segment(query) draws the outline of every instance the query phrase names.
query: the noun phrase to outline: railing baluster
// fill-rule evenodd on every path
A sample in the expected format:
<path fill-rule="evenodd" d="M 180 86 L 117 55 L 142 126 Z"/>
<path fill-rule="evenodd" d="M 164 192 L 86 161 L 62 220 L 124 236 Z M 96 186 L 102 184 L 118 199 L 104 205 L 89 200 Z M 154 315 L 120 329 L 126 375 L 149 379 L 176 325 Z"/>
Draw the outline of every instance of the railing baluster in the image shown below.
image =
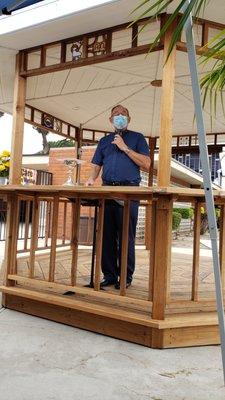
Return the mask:
<path fill-rule="evenodd" d="M 25 219 L 25 226 L 24 243 L 24 250 L 27 250 L 28 249 L 27 242 L 28 244 L 29 231 L 29 227 L 30 223 L 29 225 L 30 209 L 30 202 L 28 199 L 26 202 Z"/>
<path fill-rule="evenodd" d="M 201 203 L 197 200 L 195 204 L 194 221 L 194 228 L 193 249 L 193 256 L 192 277 L 192 291 L 191 300 L 196 301 L 198 300 L 198 296 L 199 276 L 199 268 L 200 246 L 200 238 L 201 216 Z"/>
<path fill-rule="evenodd" d="M 103 199 L 100 200 L 99 201 L 99 205 L 98 220 L 97 224 L 96 241 L 96 265 L 95 269 L 94 288 L 96 291 L 100 290 L 100 279 L 101 269 L 102 249 L 103 231 L 104 221 L 105 200 Z"/>
<path fill-rule="evenodd" d="M 46 213 L 46 217 L 45 234 L 45 241 L 44 246 L 47 247 L 48 247 L 48 240 L 50 236 L 50 232 L 51 218 L 51 201 L 47 200 L 46 203 L 47 201 Z"/>
<path fill-rule="evenodd" d="M 30 253 L 30 257 L 29 261 L 30 267 L 29 276 L 30 278 L 34 278 L 34 274 L 35 256 L 35 251 L 37 247 L 38 237 L 38 233 L 39 213 L 39 205 L 38 198 L 39 197 L 35 196 L 33 201 L 32 216 L 32 229 L 31 238 Z"/>
<path fill-rule="evenodd" d="M 67 217 L 67 202 L 64 202 L 63 205 L 63 225 L 62 240 L 62 244 L 65 244 L 66 231 Z"/>
<path fill-rule="evenodd" d="M 130 200 L 126 200 L 124 204 L 123 217 L 122 238 L 121 260 L 120 284 L 120 294 L 121 296 L 125 296 L 126 292 L 126 283 L 127 273 L 128 253 L 128 246 L 129 226 L 130 206 Z"/>
<path fill-rule="evenodd" d="M 80 212 L 81 202 L 80 198 L 76 198 L 76 203 L 72 203 L 72 224 L 71 245 L 72 251 L 71 272 L 71 285 L 74 286 L 76 285 L 77 277 L 77 272 L 78 252 L 79 233 L 80 221 Z"/>
<path fill-rule="evenodd" d="M 50 258 L 49 269 L 49 280 L 50 282 L 54 282 L 55 269 L 56 251 L 57 238 L 58 224 L 59 203 L 59 195 L 55 195 L 54 197 L 53 204 L 52 227 L 51 244 Z"/>

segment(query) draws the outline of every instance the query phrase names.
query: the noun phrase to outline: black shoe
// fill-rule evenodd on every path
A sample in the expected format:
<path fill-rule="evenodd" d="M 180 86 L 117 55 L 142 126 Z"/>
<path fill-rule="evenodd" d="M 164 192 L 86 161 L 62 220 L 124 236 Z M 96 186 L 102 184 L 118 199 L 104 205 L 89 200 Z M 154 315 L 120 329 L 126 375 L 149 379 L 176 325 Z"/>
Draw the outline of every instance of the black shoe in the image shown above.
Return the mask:
<path fill-rule="evenodd" d="M 120 290 L 120 281 L 118 281 L 115 285 L 115 289 Z M 129 288 L 131 285 L 131 281 L 128 281 L 126 284 L 126 288 Z"/>
<path fill-rule="evenodd" d="M 103 287 L 114 285 L 118 282 L 115 282 L 115 281 L 105 278 L 100 282 L 100 285 L 101 289 Z"/>
<path fill-rule="evenodd" d="M 70 296 L 75 295 L 75 292 L 69 291 L 67 291 L 63 293 L 63 295 Z"/>

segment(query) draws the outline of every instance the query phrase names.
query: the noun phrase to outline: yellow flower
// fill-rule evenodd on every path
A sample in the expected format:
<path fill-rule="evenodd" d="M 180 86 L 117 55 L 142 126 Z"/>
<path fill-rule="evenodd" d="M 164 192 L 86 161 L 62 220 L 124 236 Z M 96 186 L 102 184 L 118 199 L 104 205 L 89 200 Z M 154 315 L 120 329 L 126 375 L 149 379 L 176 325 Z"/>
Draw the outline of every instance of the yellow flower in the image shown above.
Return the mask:
<path fill-rule="evenodd" d="M 0 164 L 0 171 L 4 171 L 6 169 L 4 165 L 2 164 Z"/>
<path fill-rule="evenodd" d="M 8 161 L 4 163 L 5 167 L 8 167 L 9 169 L 10 165 L 10 161 Z"/>
<path fill-rule="evenodd" d="M 10 152 L 6 150 L 3 150 L 2 154 L 0 155 L 3 157 L 10 157 Z"/>

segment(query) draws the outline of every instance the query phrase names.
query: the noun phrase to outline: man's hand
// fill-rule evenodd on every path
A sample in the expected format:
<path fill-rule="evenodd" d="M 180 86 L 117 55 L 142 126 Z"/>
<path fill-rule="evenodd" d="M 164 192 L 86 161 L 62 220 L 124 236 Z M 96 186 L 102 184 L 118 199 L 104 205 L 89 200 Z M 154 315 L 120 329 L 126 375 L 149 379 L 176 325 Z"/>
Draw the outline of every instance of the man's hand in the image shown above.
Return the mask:
<path fill-rule="evenodd" d="M 112 144 L 118 145 L 117 146 L 120 150 L 124 151 L 128 148 L 121 136 L 119 134 L 115 134 L 114 141 L 113 139 Z"/>
<path fill-rule="evenodd" d="M 94 180 L 91 176 L 85 183 L 85 186 L 93 186 L 94 182 Z"/>
<path fill-rule="evenodd" d="M 91 164 L 91 171 L 90 176 L 86 182 L 85 181 L 85 186 L 93 186 L 95 181 L 99 175 L 101 168 L 101 166 L 95 164 Z"/>

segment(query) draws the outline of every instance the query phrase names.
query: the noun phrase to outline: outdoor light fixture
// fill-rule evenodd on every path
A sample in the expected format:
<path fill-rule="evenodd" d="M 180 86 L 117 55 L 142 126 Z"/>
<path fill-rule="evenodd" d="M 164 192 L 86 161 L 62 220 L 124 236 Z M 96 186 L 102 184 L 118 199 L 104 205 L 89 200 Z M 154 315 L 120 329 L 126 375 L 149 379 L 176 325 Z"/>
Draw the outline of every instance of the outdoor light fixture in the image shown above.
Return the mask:
<path fill-rule="evenodd" d="M 160 79 L 156 80 L 151 81 L 151 85 L 155 87 L 162 87 L 162 80 Z"/>

